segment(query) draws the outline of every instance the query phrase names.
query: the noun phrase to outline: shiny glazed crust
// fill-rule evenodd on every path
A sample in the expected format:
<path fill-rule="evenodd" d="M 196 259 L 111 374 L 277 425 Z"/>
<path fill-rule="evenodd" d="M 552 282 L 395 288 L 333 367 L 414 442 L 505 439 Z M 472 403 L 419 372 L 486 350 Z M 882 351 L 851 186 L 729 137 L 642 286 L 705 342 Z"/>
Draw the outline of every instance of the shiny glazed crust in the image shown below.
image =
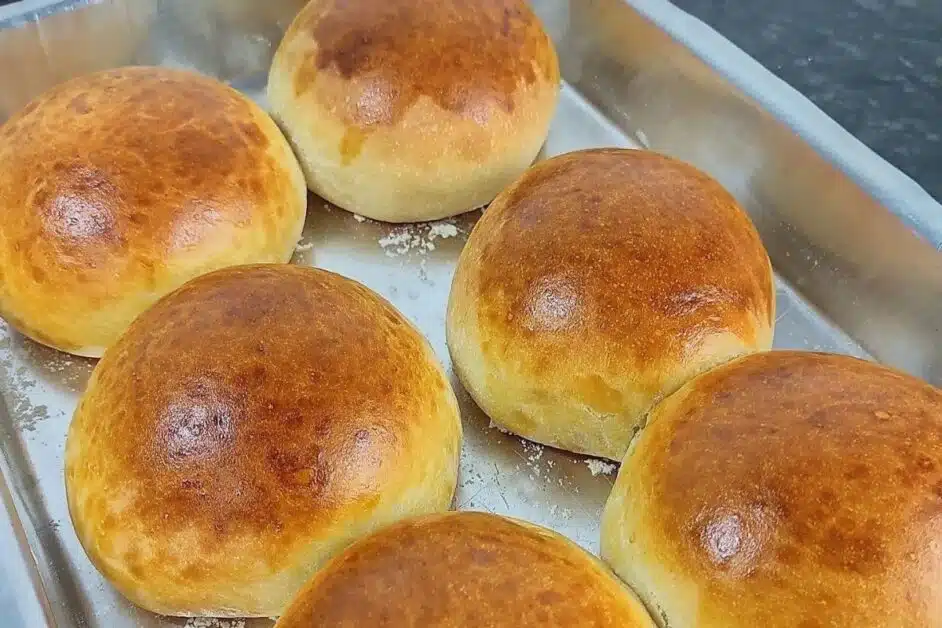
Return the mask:
<path fill-rule="evenodd" d="M 224 269 L 193 280 L 143 314 L 99 363 L 70 425 L 65 456 L 66 488 L 75 531 L 95 566 L 131 601 L 149 610 L 168 615 L 274 616 L 325 559 L 357 537 L 404 517 L 448 509 L 455 488 L 461 437 L 460 419 L 454 394 L 428 343 L 393 307 L 358 283 L 325 271 L 286 265 L 262 265 Z"/>
<path fill-rule="evenodd" d="M 794 352 L 774 352 L 746 357 L 698 377 L 658 407 L 625 459 L 603 516 L 602 556 L 637 591 L 663 626 L 712 628 L 799 627 L 937 628 L 942 625 L 942 391 L 900 372 L 845 356 Z"/>
<path fill-rule="evenodd" d="M 274 115 L 298 152 L 310 189 L 343 208 L 381 221 L 402 222 L 442 218 L 484 205 L 533 162 L 546 136 L 559 91 L 559 68 L 553 44 L 524 0 L 481 0 L 471 3 L 454 0 L 314 0 L 296 17 L 275 54 L 267 91 Z"/>
<path fill-rule="evenodd" d="M 306 190 L 298 163 L 274 122 L 259 108 L 236 91 L 212 79 L 192 73 L 162 68 L 130 67 L 83 76 L 51 89 L 0 126 L 0 314 L 23 333 L 46 345 L 80 355 L 100 356 L 144 309 L 194 276 L 225 266 L 253 262 L 286 262 L 301 234 L 306 208 Z"/>
<path fill-rule="evenodd" d="M 328 563 L 298 594 L 275 628 L 464 628 L 469 626 L 496 628 L 541 628 L 560 625 L 569 628 L 651 628 L 655 627 L 641 603 L 598 561 L 568 539 L 543 528 L 491 514 L 475 512 L 453 512 L 403 521 L 361 540 Z"/>
<path fill-rule="evenodd" d="M 498 425 L 527 438 L 564 449 L 619 460 L 652 405 L 698 373 L 746 353 L 771 347 L 775 292 L 769 259 L 749 218 L 719 184 L 691 166 L 651 152 L 614 149 L 573 152 L 536 165 L 497 197 L 476 225 L 461 256 L 451 290 L 447 318 L 448 345 L 459 377 L 477 403 Z"/>

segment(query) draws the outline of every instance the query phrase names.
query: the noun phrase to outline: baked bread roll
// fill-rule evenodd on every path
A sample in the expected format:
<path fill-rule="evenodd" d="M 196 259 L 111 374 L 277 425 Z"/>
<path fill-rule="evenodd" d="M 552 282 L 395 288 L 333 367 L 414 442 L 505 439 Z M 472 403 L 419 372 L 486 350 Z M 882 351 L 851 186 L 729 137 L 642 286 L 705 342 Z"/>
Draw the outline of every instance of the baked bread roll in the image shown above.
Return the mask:
<path fill-rule="evenodd" d="M 301 233 L 306 210 L 306 192 L 301 169 L 277 126 L 260 108 L 231 88 L 198 74 L 162 68 L 128 67 L 80 77 L 49 90 L 0 126 L 0 314 L 21 332 L 46 345 L 78 355 L 100 356 L 141 312 L 162 296 L 195 276 L 225 266 L 249 262 L 288 262 Z"/>
<path fill-rule="evenodd" d="M 274 58 L 267 87 L 271 108 L 299 155 L 310 189 L 338 206 L 374 219 L 392 222 L 431 220 L 458 214 L 485 204 L 532 163 L 547 135 L 559 91 L 559 68 L 553 45 L 525 0 L 357 0 L 313 0 L 301 11 L 288 30 Z"/>
<path fill-rule="evenodd" d="M 907 375 L 849 357 L 797 352 L 776 352 L 746 357 L 698 377 L 657 407 L 626 458 L 604 512 L 601 555 L 637 591 L 663 626 L 734 628 L 818 626 L 885 628 L 939 628 L 942 618 L 942 391 Z"/>
<path fill-rule="evenodd" d="M 328 563 L 300 592 L 277 623 L 275 628 L 463 628 L 467 627 L 512 628 L 542 628 L 550 626 L 573 628 L 651 628 L 655 627 L 640 601 L 597 560 L 569 540 L 551 531 L 516 520 L 479 512 L 453 512 L 403 521 L 359 541 Z"/>
<path fill-rule="evenodd" d="M 65 455 L 66 492 L 75 531 L 93 563 L 121 593 L 143 608 L 166 615 L 271 616 L 280 614 L 286 603 L 323 561 L 358 537 L 401 518 L 448 509 L 455 489 L 461 437 L 460 417 L 453 392 L 429 345 L 394 308 L 362 285 L 328 272 L 284 264 L 229 268 L 197 278 L 165 298 L 139 317 L 96 367 L 69 429 Z"/>
<path fill-rule="evenodd" d="M 573 152 L 536 165 L 497 197 L 476 225 L 459 260 L 448 303 L 447 339 L 457 374 L 478 405 L 501 427 L 537 442 L 581 453 L 619 460 L 652 406 L 698 373 L 741 355 L 770 348 L 773 333 L 775 292 L 769 259 L 749 218 L 718 183 L 689 165 L 651 152 L 617 149 Z"/>

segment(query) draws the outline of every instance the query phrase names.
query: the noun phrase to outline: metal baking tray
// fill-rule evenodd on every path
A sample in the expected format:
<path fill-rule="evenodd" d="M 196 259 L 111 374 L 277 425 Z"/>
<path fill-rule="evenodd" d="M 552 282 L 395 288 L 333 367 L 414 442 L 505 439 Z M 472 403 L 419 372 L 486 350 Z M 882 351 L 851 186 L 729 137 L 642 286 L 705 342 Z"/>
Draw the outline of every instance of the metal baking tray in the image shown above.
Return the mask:
<path fill-rule="evenodd" d="M 850 136 L 814 106 L 712 30 L 662 0 L 535 0 L 534 5 L 558 46 L 566 86 L 543 156 L 585 147 L 612 145 L 649 147 L 691 161 L 722 181 L 751 213 L 769 251 L 778 276 L 776 346 L 848 353 L 887 362 L 938 384 L 942 374 L 942 208 L 918 186 Z M 0 503 L 0 626 L 215 627 L 270 626 L 270 620 L 192 620 L 156 617 L 133 607 L 113 591 L 87 560 L 71 528 L 64 495 L 62 459 L 67 423 L 94 363 L 34 344 L 3 325 L 0 329 Z M 304 0 L 193 0 L 25 1 L 0 10 L 0 121 L 52 84 L 87 71 L 135 63 L 191 67 L 231 83 L 261 101 L 268 63 L 281 35 Z M 449 364 L 444 335 L 445 303 L 457 254 L 478 213 L 433 225 L 392 226 L 359 219 L 312 196 L 306 230 L 293 261 L 327 268 L 360 280 L 390 300 L 423 330 L 444 362 Z M 456 506 L 515 515 L 560 531 L 592 551 L 597 551 L 600 512 L 614 478 L 614 465 L 541 447 L 493 429 L 452 377 L 462 405 L 465 436 Z"/>

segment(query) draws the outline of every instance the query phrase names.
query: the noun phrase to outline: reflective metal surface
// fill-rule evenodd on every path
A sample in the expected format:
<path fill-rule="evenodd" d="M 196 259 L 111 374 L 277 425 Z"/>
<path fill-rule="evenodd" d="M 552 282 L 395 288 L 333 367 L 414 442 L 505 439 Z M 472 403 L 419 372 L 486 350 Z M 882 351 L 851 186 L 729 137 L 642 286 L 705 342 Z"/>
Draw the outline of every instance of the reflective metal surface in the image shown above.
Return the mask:
<path fill-rule="evenodd" d="M 872 357 L 901 367 L 938 384 L 942 379 L 942 209 L 910 180 L 878 158 L 803 99 L 707 27 L 659 0 L 537 0 L 534 4 L 558 44 L 567 85 L 543 156 L 591 146 L 643 144 L 692 161 L 721 179 L 747 207 L 757 223 L 779 274 L 777 347 L 821 349 Z M 0 494 L 0 626 L 180 626 L 205 624 L 157 617 L 135 609 L 114 592 L 88 562 L 71 529 L 64 496 L 62 456 L 68 420 L 94 363 L 40 347 L 0 324 L 0 466 L 5 482 Z M 83 72 L 130 63 L 154 63 L 191 67 L 224 79 L 258 99 L 273 49 L 302 0 L 136 0 L 89 2 L 34 0 L 0 10 L 0 120 L 52 84 Z M 615 472 L 603 463 L 529 444 L 492 428 L 455 381 L 466 425 L 457 506 L 515 515 L 557 529 L 593 551 L 597 548 L 599 516 Z M 477 213 L 446 221 L 458 227 L 457 238 L 439 225 L 392 226 L 363 221 L 311 197 L 307 226 L 294 261 L 328 268 L 360 280 L 388 298 L 424 331 L 445 363 L 444 312 L 454 262 Z M 269 626 L 269 620 L 251 620 L 245 626 Z M 218 626 L 243 626 L 226 620 Z"/>

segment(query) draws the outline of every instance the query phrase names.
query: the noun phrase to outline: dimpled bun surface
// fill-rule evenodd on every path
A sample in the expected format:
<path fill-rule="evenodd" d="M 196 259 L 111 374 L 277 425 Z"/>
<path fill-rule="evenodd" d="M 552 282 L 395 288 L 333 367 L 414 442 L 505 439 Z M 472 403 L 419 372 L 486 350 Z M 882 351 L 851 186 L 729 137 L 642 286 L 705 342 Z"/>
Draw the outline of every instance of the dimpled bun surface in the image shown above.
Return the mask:
<path fill-rule="evenodd" d="M 458 214 L 486 204 L 533 162 L 547 135 L 559 91 L 559 69 L 554 46 L 525 0 L 313 0 L 297 15 L 275 55 L 267 89 L 273 113 L 296 148 L 311 190 L 344 209 L 378 220 L 396 222 L 431 220 Z"/>
<path fill-rule="evenodd" d="M 636 597 L 596 559 L 569 540 L 546 529 L 504 517 L 478 512 L 451 512 L 403 521 L 361 540 L 333 559 L 301 590 L 275 628 L 543 628 L 556 626 L 570 628 L 654 628 L 654 624 Z"/>
<path fill-rule="evenodd" d="M 495 200 L 475 227 L 460 257 L 450 296 L 447 317 L 448 343 L 458 376 L 480 407 L 501 427 L 535 441 L 571 451 L 620 460 L 652 405 L 700 372 L 744 354 L 771 347 L 775 292 L 769 259 L 748 216 L 717 182 L 685 163 L 647 151 L 602 149 L 569 153 L 535 165 Z"/>
<path fill-rule="evenodd" d="M 329 272 L 284 264 L 229 268 L 197 278 L 165 298 L 138 318 L 98 364 L 70 426 L 65 455 L 67 497 L 75 531 L 93 563 L 121 593 L 143 608 L 166 615 L 270 616 L 279 615 L 288 601 L 323 561 L 358 537 L 401 518 L 448 509 L 456 484 L 461 428 L 456 399 L 429 345 L 394 308 L 362 285 Z"/>
<path fill-rule="evenodd" d="M 659 406 L 626 457 L 603 516 L 602 556 L 641 596 L 663 626 L 713 628 L 799 627 L 936 628 L 942 626 L 942 391 L 902 373 L 845 356 L 792 352 L 774 352 L 746 357 L 698 377 Z"/>
<path fill-rule="evenodd" d="M 306 213 L 306 191 L 300 166 L 274 122 L 258 107 L 236 91 L 212 79 L 188 72 L 162 68 L 128 67 L 83 76 L 52 88 L 9 119 L 0 129 L 0 314 L 21 332 L 46 345 L 75 354 L 97 357 L 112 344 L 136 316 L 161 297 L 196 276 L 221 267 L 245 263 L 288 261 L 299 238 Z"/>

